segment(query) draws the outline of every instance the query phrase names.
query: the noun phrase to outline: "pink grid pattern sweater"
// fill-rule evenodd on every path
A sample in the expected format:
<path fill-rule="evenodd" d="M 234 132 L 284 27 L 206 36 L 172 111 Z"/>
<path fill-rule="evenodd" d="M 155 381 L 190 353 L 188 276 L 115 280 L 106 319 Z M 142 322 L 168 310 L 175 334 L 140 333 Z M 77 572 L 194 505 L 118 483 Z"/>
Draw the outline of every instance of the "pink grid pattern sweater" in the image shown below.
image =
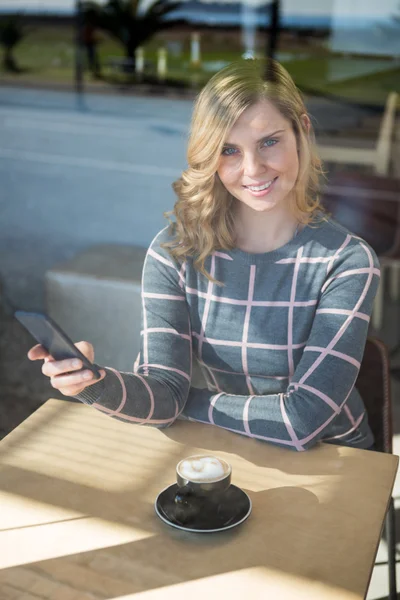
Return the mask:
<path fill-rule="evenodd" d="M 191 258 L 182 264 L 175 261 L 161 245 L 171 239 L 168 229 L 161 230 L 149 248 L 143 269 L 141 350 L 132 373 L 122 373 L 108 367 L 105 380 L 87 388 L 77 398 L 110 416 L 128 422 L 159 427 L 170 426 L 178 417 L 203 422 L 298 451 L 305 450 L 320 440 L 363 448 L 371 447 L 373 440 L 362 399 L 354 386 L 363 354 L 371 312 L 380 277 L 379 263 L 372 248 L 331 219 L 305 227 L 294 239 L 279 249 L 263 254 L 249 254 L 238 249 L 215 252 L 206 263 L 206 268 L 223 286 L 212 283 L 195 269 Z M 207 382 L 205 390 L 191 387 L 192 355 L 198 359 Z"/>

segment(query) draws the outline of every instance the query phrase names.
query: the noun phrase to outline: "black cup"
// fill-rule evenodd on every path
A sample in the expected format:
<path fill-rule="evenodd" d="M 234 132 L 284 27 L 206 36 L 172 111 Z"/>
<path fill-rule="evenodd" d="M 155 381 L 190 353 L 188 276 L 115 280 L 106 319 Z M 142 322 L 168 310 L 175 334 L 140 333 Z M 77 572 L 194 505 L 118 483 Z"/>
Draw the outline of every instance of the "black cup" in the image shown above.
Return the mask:
<path fill-rule="evenodd" d="M 231 467 L 225 460 L 209 455 L 196 455 L 184 459 L 178 463 L 176 470 L 178 489 L 174 499 L 176 517 L 182 524 L 186 524 L 206 519 L 211 515 L 219 511 L 225 495 L 231 483 Z M 224 474 L 218 477 L 205 479 L 201 479 L 197 478 L 195 473 L 191 476 L 182 472 L 180 468 L 185 461 L 198 461 L 205 458 L 210 458 L 218 461 L 222 466 L 224 470 Z"/>

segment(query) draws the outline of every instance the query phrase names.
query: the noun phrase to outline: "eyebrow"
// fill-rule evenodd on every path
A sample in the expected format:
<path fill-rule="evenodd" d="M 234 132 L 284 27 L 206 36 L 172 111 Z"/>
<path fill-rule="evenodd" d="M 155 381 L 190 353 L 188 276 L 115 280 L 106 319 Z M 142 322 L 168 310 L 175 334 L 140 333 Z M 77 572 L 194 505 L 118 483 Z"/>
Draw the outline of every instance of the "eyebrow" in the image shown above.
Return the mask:
<path fill-rule="evenodd" d="M 262 141 L 270 138 L 279 133 L 281 133 L 285 131 L 286 130 L 282 129 L 273 132 L 269 134 L 265 135 L 258 139 L 256 143 L 258 143 Z M 224 145 L 224 147 L 232 147 L 236 146 L 236 144 L 228 142 L 227 141 Z"/>

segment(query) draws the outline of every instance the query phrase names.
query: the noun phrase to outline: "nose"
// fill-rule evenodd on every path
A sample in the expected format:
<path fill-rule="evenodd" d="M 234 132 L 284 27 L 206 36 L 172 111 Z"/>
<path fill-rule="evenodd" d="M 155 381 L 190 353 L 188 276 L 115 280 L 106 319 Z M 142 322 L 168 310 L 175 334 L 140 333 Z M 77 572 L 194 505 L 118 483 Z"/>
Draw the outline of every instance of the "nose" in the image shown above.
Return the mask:
<path fill-rule="evenodd" d="M 260 155 L 256 152 L 249 152 L 244 153 L 243 162 L 243 174 L 249 177 L 255 177 L 261 173 L 265 172 L 266 168 Z"/>

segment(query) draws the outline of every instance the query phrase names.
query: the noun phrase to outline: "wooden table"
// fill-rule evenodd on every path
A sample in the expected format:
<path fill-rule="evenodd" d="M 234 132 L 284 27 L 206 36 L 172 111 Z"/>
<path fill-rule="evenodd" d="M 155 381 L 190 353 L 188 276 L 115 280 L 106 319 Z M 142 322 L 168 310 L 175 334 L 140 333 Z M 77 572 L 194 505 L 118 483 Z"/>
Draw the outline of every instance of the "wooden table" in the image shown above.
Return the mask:
<path fill-rule="evenodd" d="M 325 444 L 303 453 L 278 448 L 210 426 L 180 421 L 164 430 L 127 424 L 114 420 L 87 406 L 61 400 L 50 400 L 0 443 L 0 600 L 122 600 L 217 599 L 270 598 L 305 600 L 362 599 L 366 593 L 398 464 L 398 457 Z M 175 480 L 175 465 L 183 457 L 203 451 L 216 453 L 233 465 L 233 482 L 247 491 L 253 503 L 253 512 L 249 519 L 237 528 L 219 534 L 192 534 L 174 529 L 160 521 L 154 511 L 154 501 L 159 491 Z"/>

